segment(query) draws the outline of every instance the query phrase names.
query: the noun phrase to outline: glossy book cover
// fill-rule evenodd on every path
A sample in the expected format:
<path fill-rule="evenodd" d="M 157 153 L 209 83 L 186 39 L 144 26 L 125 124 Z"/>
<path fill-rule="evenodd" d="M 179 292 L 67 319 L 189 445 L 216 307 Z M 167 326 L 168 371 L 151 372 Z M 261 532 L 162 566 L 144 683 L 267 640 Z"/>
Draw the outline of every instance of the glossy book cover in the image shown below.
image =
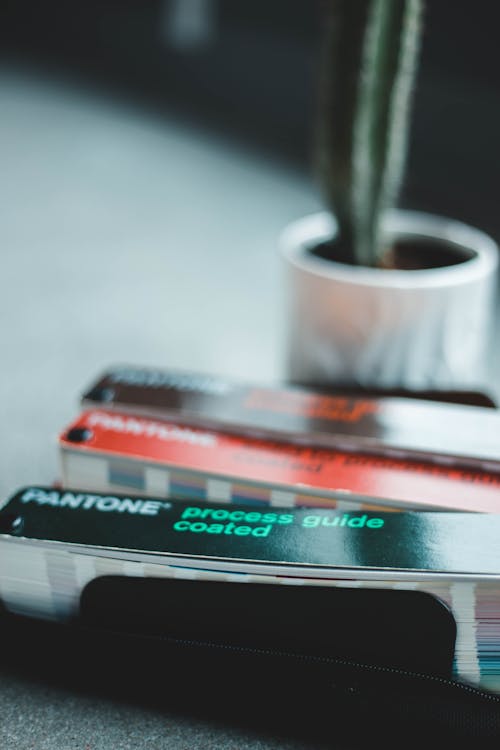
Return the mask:
<path fill-rule="evenodd" d="M 93 409 L 82 414 L 61 434 L 62 477 L 65 486 L 77 486 L 100 491 L 135 492 L 157 496 L 258 504 L 337 507 L 369 509 L 380 505 L 388 509 L 435 509 L 492 512 L 500 512 L 500 474 L 381 456 L 373 456 L 262 440 L 118 412 Z"/>
<path fill-rule="evenodd" d="M 432 461 L 447 460 L 457 464 L 500 470 L 500 414 L 494 409 L 392 397 L 370 398 L 337 397 L 295 387 L 270 387 L 242 384 L 226 379 L 192 373 L 128 367 L 112 368 L 95 382 L 82 397 L 84 406 L 97 406 L 156 417 L 258 437 L 265 437 L 317 446 L 393 455 L 397 452 Z"/>

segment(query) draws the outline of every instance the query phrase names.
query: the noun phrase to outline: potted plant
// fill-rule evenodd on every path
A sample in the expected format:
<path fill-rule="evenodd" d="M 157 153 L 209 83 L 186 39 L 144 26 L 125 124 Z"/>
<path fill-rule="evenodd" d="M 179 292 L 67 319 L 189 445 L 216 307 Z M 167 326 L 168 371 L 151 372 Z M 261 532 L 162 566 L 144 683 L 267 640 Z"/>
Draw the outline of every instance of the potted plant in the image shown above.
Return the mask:
<path fill-rule="evenodd" d="M 318 144 L 320 175 L 328 211 L 299 220 L 285 230 L 281 244 L 288 269 L 290 293 L 289 377 L 294 381 L 381 388 L 405 387 L 410 389 L 468 387 L 481 382 L 492 319 L 498 247 L 485 233 L 456 221 L 426 214 L 395 209 L 404 170 L 410 108 L 417 63 L 422 21 L 422 0 L 328 0 L 328 26 L 325 44 Z"/>

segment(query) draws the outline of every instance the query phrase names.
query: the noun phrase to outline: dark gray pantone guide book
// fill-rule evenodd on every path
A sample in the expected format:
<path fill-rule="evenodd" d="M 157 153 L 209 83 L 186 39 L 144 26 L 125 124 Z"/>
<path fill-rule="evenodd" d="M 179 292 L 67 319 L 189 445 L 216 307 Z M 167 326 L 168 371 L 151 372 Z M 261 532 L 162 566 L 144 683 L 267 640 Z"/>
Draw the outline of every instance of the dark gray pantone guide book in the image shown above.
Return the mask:
<path fill-rule="evenodd" d="M 124 366 L 112 368 L 91 385 L 82 398 L 83 406 L 113 409 L 251 436 L 373 454 L 410 456 L 434 462 L 442 461 L 500 472 L 500 414 L 494 409 L 391 397 L 369 398 L 326 395 L 309 389 L 279 386 L 273 387 L 239 383 L 220 377 L 202 375 L 195 373 Z"/>

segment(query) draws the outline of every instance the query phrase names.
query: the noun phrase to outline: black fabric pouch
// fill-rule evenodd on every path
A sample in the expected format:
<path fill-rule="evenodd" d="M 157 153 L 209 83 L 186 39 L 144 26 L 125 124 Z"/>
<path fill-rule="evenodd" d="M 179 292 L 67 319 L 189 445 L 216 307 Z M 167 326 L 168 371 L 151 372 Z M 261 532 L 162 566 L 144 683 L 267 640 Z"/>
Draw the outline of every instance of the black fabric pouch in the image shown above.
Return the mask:
<path fill-rule="evenodd" d="M 131 578 L 108 576 L 91 581 L 82 594 L 80 619 L 66 626 L 7 615 L 0 617 L 3 639 L 3 668 L 12 669 L 84 692 L 130 701 L 161 710 L 205 718 L 279 736 L 301 738 L 310 748 L 357 748 L 369 746 L 408 747 L 447 742 L 457 747 L 497 747 L 500 736 L 500 697 L 450 679 L 456 624 L 447 608 L 431 596 L 417 592 L 345 589 L 243 583 Z"/>
<path fill-rule="evenodd" d="M 284 736 L 302 737 L 310 747 L 354 748 L 366 747 L 366 742 L 386 747 L 407 747 L 447 741 L 457 747 L 497 747 L 500 736 L 500 697 L 451 679 L 456 624 L 448 608 L 436 598 L 422 592 L 268 584 L 107 576 L 93 580 L 82 593 L 80 619 L 67 627 L 9 617 L 3 622 L 19 645 L 12 652 L 41 668 L 50 666 L 50 674 L 80 690 L 88 690 L 181 712 Z"/>

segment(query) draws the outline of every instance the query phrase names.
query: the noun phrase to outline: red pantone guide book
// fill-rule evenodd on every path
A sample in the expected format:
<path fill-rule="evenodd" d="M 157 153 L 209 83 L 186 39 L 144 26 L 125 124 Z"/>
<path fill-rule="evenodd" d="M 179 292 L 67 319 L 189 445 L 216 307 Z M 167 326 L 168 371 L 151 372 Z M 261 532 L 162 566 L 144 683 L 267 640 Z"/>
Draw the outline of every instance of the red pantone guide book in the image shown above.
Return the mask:
<path fill-rule="evenodd" d="M 81 414 L 60 436 L 63 482 L 64 486 L 104 492 L 135 491 L 146 496 L 284 506 L 318 506 L 360 509 L 429 509 L 486 512 L 500 512 L 500 474 L 386 457 L 374 456 L 253 439 L 115 411 L 91 410 Z"/>

